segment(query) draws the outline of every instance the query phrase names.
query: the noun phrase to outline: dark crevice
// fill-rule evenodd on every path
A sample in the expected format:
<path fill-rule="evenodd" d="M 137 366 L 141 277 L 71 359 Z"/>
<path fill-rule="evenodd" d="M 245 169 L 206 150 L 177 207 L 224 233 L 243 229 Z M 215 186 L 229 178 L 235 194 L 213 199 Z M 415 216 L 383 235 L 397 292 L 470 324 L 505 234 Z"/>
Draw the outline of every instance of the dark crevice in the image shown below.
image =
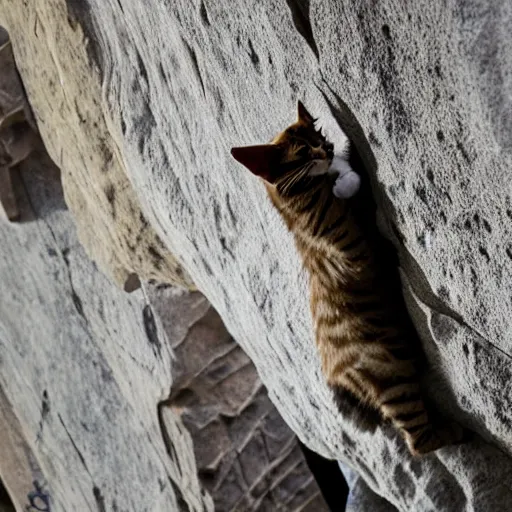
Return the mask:
<path fill-rule="evenodd" d="M 178 485 L 177 486 L 170 477 L 168 479 L 170 483 L 174 493 L 175 494 L 179 512 L 188 512 L 191 510 L 190 507 L 184 498 L 181 490 Z"/>
<path fill-rule="evenodd" d="M 147 85 L 149 88 L 149 82 L 148 73 L 146 67 L 142 58 L 139 52 L 137 50 L 137 56 L 136 54 L 137 60 L 137 65 L 140 77 Z"/>
<path fill-rule="evenodd" d="M 286 0 L 288 6 L 291 12 L 293 22 L 297 30 L 305 40 L 315 55 L 318 60 L 319 58 L 319 52 L 313 34 L 310 18 L 310 0 Z"/>
<path fill-rule="evenodd" d="M 230 201 L 230 197 L 228 193 L 226 193 L 226 196 L 225 203 L 227 207 L 228 212 L 233 226 L 237 226 L 238 220 L 232 208 Z"/>
<path fill-rule="evenodd" d="M 337 461 L 327 459 L 311 450 L 298 439 L 298 442 L 307 464 L 316 481 L 325 500 L 331 511 L 341 511 L 345 510 L 349 491 L 348 485 L 341 471 Z"/>
<path fill-rule="evenodd" d="M 143 321 L 146 335 L 149 342 L 155 355 L 161 358 L 161 351 L 162 347 L 159 337 L 155 319 L 151 306 L 148 304 L 146 304 L 143 309 Z"/>
<path fill-rule="evenodd" d="M 71 270 L 70 263 L 68 257 L 69 253 L 69 249 L 62 250 L 62 255 L 67 268 L 68 278 L 71 289 L 71 297 L 76 310 L 81 317 L 88 323 L 88 320 L 85 315 L 82 301 L 76 291 L 73 283 Z M 47 226 L 55 241 L 57 244 L 57 240 L 49 224 L 47 222 Z"/>
<path fill-rule="evenodd" d="M 112 216 L 115 220 L 116 216 L 116 189 L 114 185 L 115 184 L 110 183 L 104 190 L 106 198 L 110 205 L 111 209 Z"/>
<path fill-rule="evenodd" d="M 84 314 L 84 311 L 82 302 L 80 298 L 76 292 L 72 287 L 71 297 L 76 310 L 79 314 L 83 318 L 87 321 L 87 320 Z"/>
<path fill-rule="evenodd" d="M 8 493 L 1 480 L 0 481 L 0 510 L 2 510 L 2 512 L 15 512 L 15 508 L 13 503 Z"/>
<path fill-rule="evenodd" d="M 250 57 L 252 62 L 255 66 L 258 66 L 259 62 L 259 57 L 256 51 L 255 50 L 251 40 L 249 38 L 248 43 L 250 53 Z"/>
<path fill-rule="evenodd" d="M 39 430 L 37 435 L 37 439 L 40 440 L 42 436 L 45 421 L 50 411 L 50 404 L 48 394 L 46 388 L 43 392 L 41 407 L 41 415 L 39 425 Z"/>
<path fill-rule="evenodd" d="M 366 239 L 371 241 L 374 248 L 379 250 L 379 265 L 392 272 L 393 278 L 388 279 L 396 283 L 400 282 L 398 271 L 399 261 L 397 251 L 391 242 L 380 233 L 376 221 L 378 202 L 382 202 L 384 197 L 375 190 L 375 198 L 372 182 L 377 173 L 377 163 L 369 142 L 361 126 L 347 105 L 329 86 L 325 80 L 321 83 L 328 89 L 328 93 L 324 92 L 321 87 L 317 85 L 330 109 L 332 115 L 349 139 L 349 162 L 352 168 L 356 169 L 361 178 L 360 190 L 354 199 L 349 200 L 351 209 L 360 228 L 364 234 Z"/>
<path fill-rule="evenodd" d="M 202 91 L 204 97 L 206 98 L 206 89 L 203 80 L 198 61 L 196 52 L 188 43 L 185 39 L 182 39 L 184 45 L 188 52 L 194 69 L 200 84 Z"/>
<path fill-rule="evenodd" d="M 205 26 L 210 26 L 211 24 L 206 7 L 204 1 L 205 0 L 201 1 L 200 10 L 200 16 Z"/>
<path fill-rule="evenodd" d="M 151 257 L 152 261 L 154 265 L 157 270 L 161 270 L 162 264 L 162 262 L 164 259 L 162 255 L 154 245 L 150 245 L 148 248 L 148 253 Z"/>
<path fill-rule="evenodd" d="M 77 24 L 81 26 L 85 36 L 84 42 L 89 60 L 90 63 L 94 63 L 95 65 L 100 71 L 104 69 L 101 49 L 98 38 L 95 33 L 93 17 L 88 0 L 65 0 L 68 13 L 68 21 L 72 27 Z"/>
<path fill-rule="evenodd" d="M 106 512 L 105 501 L 100 489 L 95 485 L 93 487 L 93 493 L 96 503 L 98 511 L 99 512 Z"/>
<path fill-rule="evenodd" d="M 235 257 L 233 253 L 230 248 L 229 248 L 227 243 L 225 237 L 220 237 L 220 241 L 223 251 L 228 254 L 234 261 L 235 259 Z"/>
<path fill-rule="evenodd" d="M 84 458 L 81 452 L 74 441 L 73 438 L 69 432 L 60 414 L 58 414 L 58 416 L 59 420 L 63 427 L 70 441 L 80 460 L 82 464 L 86 470 L 89 475 L 91 475 L 89 471 Z"/>

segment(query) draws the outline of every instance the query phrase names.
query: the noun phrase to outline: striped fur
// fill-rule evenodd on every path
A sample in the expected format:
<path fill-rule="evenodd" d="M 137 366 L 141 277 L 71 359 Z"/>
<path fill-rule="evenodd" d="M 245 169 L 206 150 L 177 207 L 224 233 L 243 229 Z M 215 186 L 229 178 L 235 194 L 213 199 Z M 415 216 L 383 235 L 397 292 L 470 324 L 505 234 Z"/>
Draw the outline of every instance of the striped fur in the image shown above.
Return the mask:
<path fill-rule="evenodd" d="M 427 453 L 449 444 L 462 442 L 463 431 L 458 425 L 445 423 L 442 427 L 434 428 L 424 404 L 420 390 L 416 355 L 411 347 L 411 335 L 404 305 L 390 293 L 387 279 L 377 262 L 375 249 L 359 227 L 348 202 L 335 198 L 332 192 L 334 178 L 326 173 L 319 175 L 310 171 L 323 150 L 324 159 L 332 158 L 332 146 L 313 127 L 314 120 L 299 103 L 299 120 L 275 138 L 271 145 L 261 146 L 264 153 L 263 162 L 254 165 L 260 154 L 258 145 L 245 154 L 245 148 L 233 148 L 232 155 L 254 172 L 264 178 L 269 196 L 295 237 L 296 244 L 310 277 L 310 303 L 323 372 L 339 403 L 350 403 L 355 397 L 362 406 L 390 420 L 403 435 L 411 453 L 416 455 Z M 302 159 L 296 155 L 305 144 L 310 151 L 302 149 Z"/>

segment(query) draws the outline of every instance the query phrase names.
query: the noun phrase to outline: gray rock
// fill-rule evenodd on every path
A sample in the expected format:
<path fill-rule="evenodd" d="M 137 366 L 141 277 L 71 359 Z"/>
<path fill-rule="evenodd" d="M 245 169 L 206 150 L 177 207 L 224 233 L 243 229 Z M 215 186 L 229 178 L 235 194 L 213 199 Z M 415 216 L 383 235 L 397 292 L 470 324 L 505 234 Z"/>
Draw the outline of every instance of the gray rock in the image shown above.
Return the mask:
<path fill-rule="evenodd" d="M 147 288 L 147 301 L 139 291 L 130 302 L 102 277 L 77 244 L 75 231 L 63 201 L 59 173 L 39 144 L 26 144 L 31 149 L 16 161 L 22 197 L 22 224 L 16 232 L 4 226 L 5 245 L 18 252 L 20 237 L 32 244 L 25 261 L 4 256 L 2 280 L 14 279 L 9 266 L 30 267 L 34 286 L 53 280 L 38 307 L 55 306 L 42 331 L 32 296 L 25 296 L 23 288 L 5 286 L 1 319 L 6 326 L 4 343 L 9 345 L 13 321 L 19 320 L 20 339 L 10 345 L 30 354 L 33 343 L 46 345 L 48 332 L 60 331 L 59 340 L 67 350 L 71 343 L 92 343 L 97 349 L 93 359 L 101 361 L 102 386 L 87 381 L 89 352 L 73 351 L 69 358 L 63 358 L 57 372 L 63 389 L 57 392 L 58 399 L 84 405 L 95 402 L 97 411 L 118 409 L 115 419 L 107 413 L 98 421 L 93 414 L 76 414 L 76 407 L 60 403 L 57 417 L 67 437 L 62 439 L 63 431 L 46 427 L 52 420 L 54 397 L 44 386 L 40 407 L 26 411 L 26 401 L 31 393 L 20 388 L 20 383 L 10 378 L 13 368 L 0 367 L 0 375 L 6 379 L 5 392 L 0 385 L 0 508 L 4 510 L 3 478 L 19 511 L 25 509 L 25 504 L 56 510 L 82 509 L 95 501 L 99 510 L 162 510 L 166 509 L 197 510 L 257 510 L 262 502 L 270 499 L 281 510 L 296 510 L 315 502 L 318 511 L 327 509 L 293 434 L 271 404 L 252 363 L 231 337 L 217 314 L 200 293 L 191 294 L 162 283 Z M 198 403 L 154 402 L 152 414 L 148 416 L 151 399 L 141 407 L 118 396 L 118 375 L 124 383 L 126 368 L 116 362 L 125 358 L 125 350 L 143 373 L 147 371 L 146 351 L 163 364 L 152 363 L 150 373 L 165 371 L 164 382 L 170 378 L 169 355 L 172 359 L 172 394 L 178 397 L 188 393 L 198 398 Z M 7 141 L 5 120 L 11 121 L 17 113 L 9 103 L 21 104 L 25 101 L 12 56 L 3 52 L 0 64 L 0 112 L 16 112 L 0 118 L 0 143 Z M 86 324 L 85 332 L 70 334 L 74 325 L 58 317 L 67 297 Z M 59 456 L 69 464 L 45 468 L 46 449 L 57 442 L 60 448 Z M 62 488 L 62 483 L 85 470 L 93 482 L 93 486 Z M 70 283 L 58 272 L 46 272 L 44 259 L 58 258 L 65 264 Z M 33 227 L 46 227 L 51 239 L 41 251 L 43 238 L 33 237 Z M 27 364 L 24 379 L 32 389 L 40 376 Z M 138 423 L 145 425 L 149 444 L 159 447 L 152 452 L 137 440 L 145 436 Z M 138 328 L 130 331 L 130 324 L 116 330 L 115 321 L 125 324 L 125 315 L 133 317 Z M 130 386 L 145 385 L 145 378 L 137 378 L 137 370 L 130 369 Z M 33 317 L 18 315 L 12 303 L 33 309 Z M 13 122 L 23 123 L 21 134 L 32 133 L 23 114 Z M 139 444 L 139 450 L 118 449 L 124 441 Z M 102 301 L 105 291 L 116 298 L 107 309 Z M 152 458 L 161 459 L 163 450 L 169 457 L 153 470 Z M 275 496 L 280 481 L 287 481 L 286 494 Z M 126 291 L 134 292 L 141 284 L 134 273 L 133 282 Z M 51 368 L 51 361 L 41 358 L 36 362 L 45 370 Z M 28 425 L 25 421 L 27 412 L 39 421 Z M 102 463 L 101 471 L 91 451 L 99 453 Z M 112 322 L 105 320 L 106 309 L 115 314 Z M 155 501 L 155 487 L 147 482 L 158 483 L 160 496 Z M 111 343 L 104 358 L 103 342 Z M 109 428 L 111 420 L 123 428 Z M 33 151 L 30 161 L 18 165 Z M 30 335 L 36 329 L 42 339 Z M 294 456 L 291 470 L 286 464 Z M 213 503 L 204 488 L 211 492 Z M 82 428 L 73 428 L 78 421 Z"/>
<path fill-rule="evenodd" d="M 63 200 L 58 171 L 44 154 L 33 154 L 19 166 L 26 193 L 21 224 L 9 224 L 5 218 L 0 219 L 0 279 L 2 286 L 0 305 L 0 475 L 18 511 L 28 506 L 31 494 L 37 491 L 48 498 L 52 511 L 91 510 L 178 510 L 183 502 L 192 510 L 213 511 L 212 501 L 199 484 L 191 439 L 178 416 L 169 413 L 165 419 L 169 434 L 182 430 L 180 435 L 172 435 L 170 446 L 164 444 L 156 404 L 168 395 L 171 384 L 171 348 L 159 323 L 154 339 L 149 339 L 144 312 L 148 305 L 141 290 L 129 296 L 114 286 L 87 257 L 77 239 L 73 222 Z M 156 340 L 161 348 L 157 352 L 152 344 Z"/>
<path fill-rule="evenodd" d="M 274 510 L 301 510 L 315 502 L 316 512 L 328 510 L 299 447 L 296 437 L 271 403 L 252 362 L 228 333 L 219 316 L 201 293 L 188 293 L 168 286 L 154 285 L 148 287 L 148 298 L 159 316 L 174 348 L 173 381 L 170 399 L 161 406 L 161 411 L 171 410 L 178 414 L 191 436 L 194 448 L 195 460 L 200 482 L 213 499 L 216 511 L 244 511 L 261 510 L 265 503 L 271 503 Z"/>
<path fill-rule="evenodd" d="M 302 508 L 314 500 L 318 511 L 327 510 L 293 434 L 271 404 L 250 361 L 226 331 L 218 315 L 200 293 L 191 294 L 168 287 L 161 291 L 157 285 L 129 297 L 106 279 L 84 253 L 62 199 L 58 173 L 45 154 L 33 154 L 20 170 L 27 198 L 21 225 L 16 229 L 3 220 L 0 226 L 2 246 L 11 248 L 2 252 L 0 275 L 5 288 L 0 299 L 0 454 L 0 475 L 19 511 L 24 510 L 36 485 L 49 501 L 52 511 L 84 510 L 95 505 L 101 510 L 214 510 L 214 502 L 217 510 L 255 510 L 267 499 L 286 511 Z M 185 391 L 199 400 L 174 405 L 172 397 Z M 198 360 L 198 348 L 203 356 L 201 365 L 186 364 Z M 205 421 L 200 412 L 206 409 L 212 409 Z M 171 401 L 164 400 L 172 384 Z"/>
<path fill-rule="evenodd" d="M 154 279 L 192 289 L 194 285 L 177 260 L 165 247 L 141 210 L 135 193 L 125 172 L 119 144 L 111 134 L 99 100 L 102 94 L 96 70 L 90 67 L 87 58 L 88 44 L 79 26 L 68 13 L 65 1 L 46 5 L 49 10 L 25 10 L 21 4 L 11 5 L 0 3 L 0 22 L 6 25 L 14 41 L 18 36 L 32 41 L 35 52 L 29 51 L 29 46 L 17 45 L 16 64 L 24 79 L 24 86 L 34 110 L 34 116 L 46 147 L 62 172 L 62 180 L 67 203 L 75 213 L 75 221 L 79 238 L 88 253 L 103 271 L 107 272 L 118 285 L 128 291 L 137 289 L 140 279 Z M 6 153 L 17 160 L 26 153 L 26 138 L 9 137 Z M 0 111 L 4 104 L 10 105 L 16 97 L 9 90 L 6 102 L 4 86 L 6 74 L 2 73 Z M 54 52 L 62 43 L 67 49 L 67 58 L 61 61 Z M 78 98 L 87 94 L 90 98 L 90 102 L 83 102 Z M 65 142 L 60 136 L 53 140 L 58 131 L 65 133 Z M 51 126 L 52 135 L 48 137 L 46 127 Z M 46 111 L 47 116 L 41 117 L 42 110 Z M 1 64 L 4 72 L 5 58 Z M 0 179 L 6 181 L 4 172 Z M 17 96 L 23 91 L 16 89 Z M 52 29 L 52 23 L 59 24 Z"/>
<path fill-rule="evenodd" d="M 19 163 L 26 158 L 35 147 L 40 146 L 40 141 L 34 130 L 34 126 L 30 114 L 30 109 L 23 94 L 22 85 L 16 70 L 12 48 L 6 31 L 0 27 L 0 167 L 0 204 L 9 220 L 14 221 L 19 218 L 20 214 L 17 202 L 16 178 L 12 174 Z"/>
<path fill-rule="evenodd" d="M 130 183 L 155 231 L 219 312 L 227 327 L 253 362 L 283 418 L 308 446 L 326 456 L 344 460 L 361 475 L 367 486 L 401 510 L 508 510 L 510 501 L 511 451 L 509 374 L 512 247 L 510 243 L 512 212 L 508 174 L 511 166 L 512 78 L 511 3 L 470 0 L 443 6 L 424 1 L 411 4 L 389 0 L 366 5 L 356 2 L 236 2 L 231 1 L 155 2 L 150 9 L 139 1 L 90 0 L 86 3 L 52 0 L 41 6 L 26 6 L 1 0 L 0 13 L 12 35 L 23 78 L 45 140 L 55 160 L 65 147 L 71 176 L 95 172 L 88 163 L 92 146 L 80 135 L 78 119 L 57 112 L 49 98 L 66 93 L 66 101 L 77 103 L 86 119 L 89 105 L 99 102 Z M 398 248 L 411 312 L 431 361 L 437 363 L 436 376 L 430 379 L 432 401 L 482 436 L 469 446 L 447 448 L 419 461 L 410 458 L 395 433 L 383 427 L 374 434 L 360 432 L 350 420 L 340 417 L 320 373 L 307 302 L 306 281 L 291 237 L 266 197 L 262 186 L 229 158 L 230 146 L 266 141 L 292 120 L 297 96 L 319 117 L 338 148 L 344 145 L 343 128 L 361 153 L 379 206 L 379 223 Z M 36 55 L 62 70 L 59 95 L 47 86 L 50 80 L 29 68 Z M 67 180 L 94 205 L 93 183 Z M 85 76 L 102 86 L 102 97 L 76 86 Z M 41 45 L 29 28 L 36 19 L 50 44 Z M 71 206 L 79 224 L 86 227 L 87 211 L 76 202 Z M 113 222 L 104 211 L 102 227 Z M 65 127 L 75 135 L 71 145 Z M 117 239 L 129 236 L 118 228 Z"/>

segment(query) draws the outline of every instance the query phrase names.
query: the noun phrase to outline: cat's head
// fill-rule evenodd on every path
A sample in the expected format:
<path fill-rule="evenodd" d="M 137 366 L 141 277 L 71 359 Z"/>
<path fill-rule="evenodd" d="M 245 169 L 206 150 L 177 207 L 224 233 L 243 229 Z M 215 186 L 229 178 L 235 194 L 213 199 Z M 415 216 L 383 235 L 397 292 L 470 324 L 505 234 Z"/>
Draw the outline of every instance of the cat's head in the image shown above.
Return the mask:
<path fill-rule="evenodd" d="M 320 131 L 315 128 L 315 120 L 306 109 L 299 100 L 298 105 L 298 120 L 274 138 L 270 144 L 231 148 L 231 155 L 256 175 L 271 183 L 276 183 L 283 179 L 287 179 L 295 175 L 312 176 L 322 175 L 327 173 L 333 157 L 333 144 L 326 140 Z"/>

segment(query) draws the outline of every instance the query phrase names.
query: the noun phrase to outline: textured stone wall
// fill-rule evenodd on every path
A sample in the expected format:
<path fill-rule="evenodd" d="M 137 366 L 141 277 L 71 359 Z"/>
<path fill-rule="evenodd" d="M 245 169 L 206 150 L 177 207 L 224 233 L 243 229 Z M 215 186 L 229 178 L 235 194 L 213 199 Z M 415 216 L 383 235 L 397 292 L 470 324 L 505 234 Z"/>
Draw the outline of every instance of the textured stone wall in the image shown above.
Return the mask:
<path fill-rule="evenodd" d="M 162 243 L 152 251 L 147 244 L 134 260 L 156 269 L 159 251 L 170 251 L 209 300 L 252 361 L 285 421 L 309 447 L 328 457 L 340 459 L 356 469 L 369 487 L 401 510 L 507 510 L 512 497 L 507 482 L 511 475 L 510 339 L 511 227 L 511 110 L 512 9 L 509 2 L 423 2 L 255 1 L 151 2 L 151 6 L 130 0 L 52 1 L 29 4 L 0 0 L 0 22 L 10 30 L 20 71 L 45 142 L 53 159 L 65 170 L 64 190 L 84 242 L 100 262 L 126 253 L 130 222 L 118 223 L 117 199 L 134 198 Z M 434 404 L 480 434 L 469 446 L 447 448 L 418 462 L 409 458 L 400 439 L 384 427 L 372 434 L 359 431 L 350 418 L 340 416 L 321 377 L 307 302 L 306 280 L 291 238 L 265 196 L 264 187 L 229 159 L 230 146 L 266 141 L 293 118 L 297 96 L 318 116 L 338 148 L 344 144 L 342 128 L 359 149 L 378 204 L 380 226 L 398 250 L 408 305 L 435 373 L 428 382 Z M 100 150 L 97 133 L 105 139 L 108 150 Z"/>
<path fill-rule="evenodd" d="M 169 400 L 161 406 L 161 413 L 170 410 L 179 415 L 192 438 L 199 480 L 212 497 L 216 511 L 287 510 L 321 512 L 329 510 L 305 461 L 296 437 L 273 406 L 252 362 L 227 332 L 218 314 L 201 294 L 180 292 L 173 288 L 157 285 L 150 288 L 148 295 L 163 323 L 175 355 L 172 390 Z"/>
<path fill-rule="evenodd" d="M 226 330 L 219 316 L 201 293 L 190 293 L 165 283 L 145 284 L 144 292 L 135 292 L 130 302 L 105 279 L 77 245 L 75 229 L 63 201 L 59 172 L 42 147 L 17 75 L 7 34 L 1 30 L 0 40 L 0 164 L 5 164 L 0 197 L 6 218 L 2 218 L 3 239 L 12 251 L 4 251 L 1 279 L 4 283 L 1 322 L 6 361 L 14 349 L 26 355 L 36 350 L 34 343 L 51 352 L 61 352 L 49 332 L 57 331 L 65 351 L 74 343 L 98 342 L 96 357 L 104 361 L 100 387 L 87 382 L 88 363 L 86 352 L 74 351 L 63 357 L 59 369 L 59 384 L 70 389 L 57 389 L 58 403 L 51 399 L 47 385 L 42 391 L 41 405 L 26 411 L 26 401 L 35 392 L 38 368 L 52 372 L 51 356 L 23 362 L 24 381 L 10 380 L 14 367 L 0 367 L 5 388 L 0 384 L 0 509 L 5 512 L 9 498 L 2 484 L 2 476 L 18 511 L 28 506 L 58 510 L 82 509 L 94 501 L 100 510 L 116 510 L 129 504 L 129 510 L 166 510 L 175 505 L 181 510 L 260 510 L 265 509 L 326 511 L 326 506 L 294 436 L 270 401 L 252 363 Z M 117 412 L 115 423 L 124 425 L 120 432 L 108 411 L 120 408 L 112 400 L 127 368 L 117 366 L 119 350 L 132 352 L 131 386 L 144 385 L 144 377 L 137 376 L 137 370 L 148 371 L 145 351 L 163 362 L 159 368 L 153 364 L 151 370 L 165 373 L 161 378 L 172 381 L 172 400 L 154 401 L 152 414 L 139 402 Z M 119 298 L 109 306 L 121 323 L 126 315 L 137 318 L 144 329 L 130 331 L 109 328 L 102 299 L 105 289 Z M 160 449 L 153 454 L 142 446 L 142 452 L 119 450 L 120 443 L 133 441 L 136 422 L 149 426 L 147 435 Z M 96 408 L 106 412 L 99 421 L 92 421 L 90 412 L 79 416 L 67 401 L 83 404 L 96 403 Z M 67 297 L 86 324 L 86 333 L 73 333 L 73 319 L 65 317 Z M 59 258 L 67 265 L 70 283 L 62 282 L 59 270 L 49 274 L 44 261 Z M 94 485 L 67 488 L 63 483 L 85 469 Z M 167 455 L 168 484 L 161 475 L 162 468 L 153 468 L 151 458 L 162 458 L 162 446 Z M 25 287 L 14 286 L 18 277 L 13 266 L 30 267 Z M 51 284 L 36 304 L 28 289 L 47 281 Z M 67 467 L 44 464 L 48 456 L 68 459 Z M 54 407 L 60 409 L 57 416 L 67 437 L 62 438 L 63 430 L 44 428 L 55 421 Z M 49 311 L 39 337 L 30 334 L 41 327 L 38 315 L 47 307 Z M 148 481 L 158 481 L 161 497 L 156 500 L 153 485 L 140 490 Z M 33 227 L 48 227 L 42 238 L 33 237 Z M 71 273 L 72 258 L 78 260 L 81 271 Z M 90 452 L 94 449 L 102 459 L 102 470 Z M 32 309 L 32 316 L 18 315 L 22 308 Z M 148 465 L 144 474 L 134 470 L 146 461 Z M 17 252 L 24 253 L 25 259 L 8 258 Z M 32 414 L 39 422 L 26 422 Z M 29 250 L 19 243 L 20 238 L 26 241 Z M 103 355 L 102 340 L 109 345 Z M 90 286 L 91 279 L 102 285 Z M 72 428 L 78 420 L 82 428 Z M 117 473 L 109 476 L 109 467 Z"/>

